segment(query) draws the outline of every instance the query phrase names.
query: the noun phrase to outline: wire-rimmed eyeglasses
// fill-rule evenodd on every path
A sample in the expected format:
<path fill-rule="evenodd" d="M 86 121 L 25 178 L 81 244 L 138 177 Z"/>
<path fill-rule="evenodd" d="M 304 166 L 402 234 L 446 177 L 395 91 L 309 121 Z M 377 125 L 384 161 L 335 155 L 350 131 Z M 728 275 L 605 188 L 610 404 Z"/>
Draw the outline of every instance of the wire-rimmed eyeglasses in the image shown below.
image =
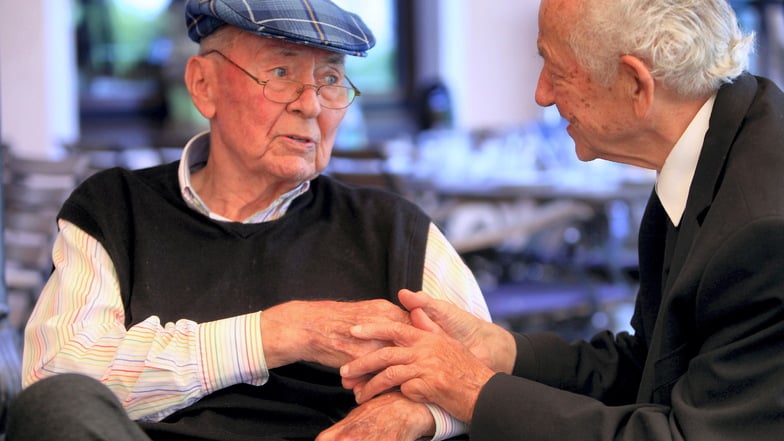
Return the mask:
<path fill-rule="evenodd" d="M 348 107 L 361 92 L 354 85 L 347 76 L 346 79 L 351 87 L 336 85 L 318 85 L 303 83 L 299 81 L 279 78 L 274 78 L 267 80 L 261 80 L 229 58 L 218 50 L 210 50 L 202 55 L 206 56 L 213 53 L 220 55 L 225 60 L 237 68 L 263 88 L 264 97 L 269 100 L 281 104 L 288 104 L 296 101 L 307 87 L 313 88 L 322 107 L 330 109 L 343 109 Z"/>

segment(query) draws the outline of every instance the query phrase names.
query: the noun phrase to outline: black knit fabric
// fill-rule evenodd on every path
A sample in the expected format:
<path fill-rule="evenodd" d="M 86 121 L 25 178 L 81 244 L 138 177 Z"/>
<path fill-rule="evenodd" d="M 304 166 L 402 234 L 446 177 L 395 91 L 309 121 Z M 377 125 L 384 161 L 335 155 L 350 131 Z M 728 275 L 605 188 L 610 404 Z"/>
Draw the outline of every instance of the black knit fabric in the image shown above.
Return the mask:
<path fill-rule="evenodd" d="M 202 322 L 258 311 L 289 300 L 354 300 L 385 298 L 396 302 L 396 293 L 400 288 L 421 289 L 429 218 L 414 205 L 395 195 L 377 190 L 351 188 L 323 176 L 313 181 L 309 191 L 295 200 L 284 217 L 275 221 L 253 224 L 214 221 L 190 209 L 181 197 L 177 177 L 177 163 L 136 171 L 113 169 L 93 175 L 73 193 L 60 212 L 60 217 L 72 222 L 99 240 L 111 257 L 117 270 L 128 327 L 156 314 L 163 323 L 184 319 Z M 310 439 L 347 413 L 354 404 L 353 395 L 342 389 L 337 371 L 320 366 L 302 363 L 272 370 L 269 382 L 260 388 L 242 384 L 219 391 L 168 418 L 164 423 L 144 426 L 154 439 L 256 440 L 265 439 Z"/>

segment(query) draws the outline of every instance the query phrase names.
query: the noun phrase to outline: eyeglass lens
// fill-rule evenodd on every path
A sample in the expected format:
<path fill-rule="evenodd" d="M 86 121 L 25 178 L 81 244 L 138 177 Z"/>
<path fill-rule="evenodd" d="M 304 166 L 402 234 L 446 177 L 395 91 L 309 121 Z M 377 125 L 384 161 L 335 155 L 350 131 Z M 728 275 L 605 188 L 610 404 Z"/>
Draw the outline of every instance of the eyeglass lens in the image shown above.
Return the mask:
<path fill-rule="evenodd" d="M 317 86 L 305 84 L 297 81 L 274 78 L 266 81 L 265 92 L 265 96 L 270 100 L 281 103 L 289 103 L 295 101 L 307 87 L 315 88 L 321 105 L 328 108 L 344 108 L 351 104 L 356 95 L 354 89 L 342 86 L 326 85 Z"/>

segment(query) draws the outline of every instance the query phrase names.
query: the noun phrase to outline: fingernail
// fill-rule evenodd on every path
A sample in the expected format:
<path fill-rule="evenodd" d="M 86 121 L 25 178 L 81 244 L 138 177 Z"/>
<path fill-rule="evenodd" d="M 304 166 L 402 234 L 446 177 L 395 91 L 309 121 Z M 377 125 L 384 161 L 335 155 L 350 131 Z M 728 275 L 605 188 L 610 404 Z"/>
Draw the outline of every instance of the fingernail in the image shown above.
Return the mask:
<path fill-rule="evenodd" d="M 349 369 L 347 365 L 343 365 L 340 369 L 340 375 L 343 377 L 347 376 L 349 373 Z"/>

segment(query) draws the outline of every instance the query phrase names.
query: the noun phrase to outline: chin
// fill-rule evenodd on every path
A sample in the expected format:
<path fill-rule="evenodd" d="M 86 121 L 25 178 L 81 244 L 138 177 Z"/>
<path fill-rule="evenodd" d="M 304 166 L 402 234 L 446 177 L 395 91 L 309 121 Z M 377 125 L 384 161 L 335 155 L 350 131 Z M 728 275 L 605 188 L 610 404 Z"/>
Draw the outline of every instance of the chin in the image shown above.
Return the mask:
<path fill-rule="evenodd" d="M 583 146 L 576 145 L 575 150 L 576 155 L 579 160 L 585 162 L 589 162 L 594 160 L 600 157 L 592 150 Z"/>

